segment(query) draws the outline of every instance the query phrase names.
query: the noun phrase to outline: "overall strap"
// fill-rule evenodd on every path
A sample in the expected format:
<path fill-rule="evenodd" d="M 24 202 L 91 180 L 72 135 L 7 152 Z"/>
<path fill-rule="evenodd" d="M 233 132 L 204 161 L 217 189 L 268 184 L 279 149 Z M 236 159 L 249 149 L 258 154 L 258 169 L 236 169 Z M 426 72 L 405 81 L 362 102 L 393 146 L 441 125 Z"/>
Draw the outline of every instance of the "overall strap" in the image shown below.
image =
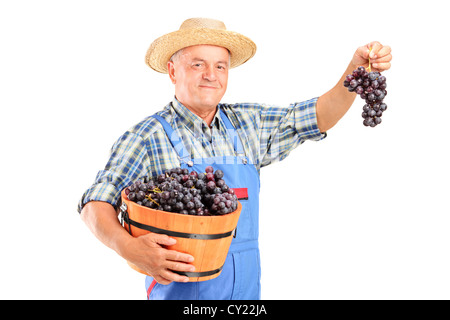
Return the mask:
<path fill-rule="evenodd" d="M 188 163 L 191 159 L 190 154 L 185 147 L 183 142 L 176 131 L 172 128 L 168 122 L 160 116 L 154 113 L 153 117 L 160 122 L 168 137 L 172 145 L 177 153 L 179 157 L 183 162 Z M 227 133 L 233 144 L 235 152 L 240 156 L 244 155 L 244 151 L 242 143 L 237 131 L 232 124 L 223 110 L 219 108 L 222 121 L 224 122 Z"/>
<path fill-rule="evenodd" d="M 172 128 L 168 122 L 160 116 L 154 113 L 153 117 L 160 122 L 168 137 L 173 147 L 177 153 L 181 161 L 186 162 L 184 163 L 190 162 L 191 158 L 190 154 L 185 147 L 183 142 L 176 131 L 172 129 Z"/>
<path fill-rule="evenodd" d="M 230 121 L 226 114 L 225 113 L 221 108 L 220 110 L 220 114 L 221 118 L 225 125 L 227 133 L 233 143 L 234 149 L 238 155 L 244 155 L 244 152 L 242 143 L 237 131 Z"/>

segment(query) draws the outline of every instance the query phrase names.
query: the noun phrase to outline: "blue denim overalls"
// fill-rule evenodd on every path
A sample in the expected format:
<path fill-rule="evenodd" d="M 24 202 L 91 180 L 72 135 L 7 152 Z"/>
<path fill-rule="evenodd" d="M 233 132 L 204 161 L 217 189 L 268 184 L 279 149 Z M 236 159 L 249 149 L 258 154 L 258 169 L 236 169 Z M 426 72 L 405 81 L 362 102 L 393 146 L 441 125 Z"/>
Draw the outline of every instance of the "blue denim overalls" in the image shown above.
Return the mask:
<path fill-rule="evenodd" d="M 226 260 L 221 273 L 218 277 L 207 281 L 182 283 L 173 282 L 168 285 L 158 284 L 152 277 L 146 276 L 147 299 L 176 299 L 197 300 L 212 299 L 217 300 L 222 299 L 226 300 L 243 299 L 260 299 L 260 258 L 258 245 L 259 223 L 259 201 L 260 181 L 258 171 L 245 155 L 241 141 L 229 119 L 221 109 L 220 116 L 225 125 L 229 137 L 233 142 L 236 156 L 223 156 L 207 158 L 191 159 L 180 137 L 163 118 L 155 114 L 154 116 L 162 125 L 174 148 L 178 154 L 181 164 L 181 168 L 185 168 L 199 172 L 205 172 L 205 168 L 210 165 L 216 170 L 221 169 L 224 173 L 224 179 L 230 188 L 239 188 L 245 196 L 240 198 L 242 209 L 236 232 L 236 236 L 232 241 Z"/>

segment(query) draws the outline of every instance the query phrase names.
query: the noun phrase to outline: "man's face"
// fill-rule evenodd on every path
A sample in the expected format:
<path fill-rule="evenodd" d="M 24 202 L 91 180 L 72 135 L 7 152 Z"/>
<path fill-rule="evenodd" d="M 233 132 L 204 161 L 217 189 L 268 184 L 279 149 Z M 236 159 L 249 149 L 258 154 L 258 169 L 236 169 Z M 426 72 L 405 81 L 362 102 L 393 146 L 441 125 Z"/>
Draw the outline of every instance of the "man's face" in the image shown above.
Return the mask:
<path fill-rule="evenodd" d="M 186 106 L 198 110 L 207 110 L 217 106 L 225 93 L 227 86 L 229 62 L 229 54 L 228 50 L 222 47 L 207 45 L 198 45 L 185 48 L 175 57 L 173 62 L 169 60 L 168 65 L 169 75 L 175 86 L 175 94 L 178 100 Z"/>

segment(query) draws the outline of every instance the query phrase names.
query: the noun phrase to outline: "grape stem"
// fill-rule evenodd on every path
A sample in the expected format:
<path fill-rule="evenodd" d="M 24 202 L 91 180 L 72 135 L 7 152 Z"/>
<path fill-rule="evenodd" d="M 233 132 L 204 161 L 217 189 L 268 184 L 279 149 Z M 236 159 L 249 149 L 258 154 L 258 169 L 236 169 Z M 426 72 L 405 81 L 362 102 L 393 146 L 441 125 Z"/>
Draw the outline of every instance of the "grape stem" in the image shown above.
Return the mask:
<path fill-rule="evenodd" d="M 147 199 L 152 201 L 153 202 L 158 206 L 160 206 L 160 204 L 153 199 L 152 199 L 150 195 L 149 196 L 148 194 Z"/>
<path fill-rule="evenodd" d="M 372 50 L 372 47 L 370 47 L 369 50 L 369 58 L 368 56 L 369 61 L 368 72 L 371 72 L 371 67 L 370 54 Z"/>

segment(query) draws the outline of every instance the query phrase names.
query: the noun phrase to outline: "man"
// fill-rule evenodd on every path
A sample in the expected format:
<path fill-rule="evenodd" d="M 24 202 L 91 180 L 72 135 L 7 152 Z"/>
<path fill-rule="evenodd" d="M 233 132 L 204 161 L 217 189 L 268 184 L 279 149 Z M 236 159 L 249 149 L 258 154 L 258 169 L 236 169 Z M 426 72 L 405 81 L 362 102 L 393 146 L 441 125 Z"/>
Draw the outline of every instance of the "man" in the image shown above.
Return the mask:
<path fill-rule="evenodd" d="M 321 140 L 346 112 L 354 101 L 356 94 L 348 91 L 342 84 L 346 76 L 359 66 L 369 67 L 369 56 L 374 71 L 383 71 L 389 69 L 391 59 L 390 48 L 375 41 L 357 49 L 348 67 L 334 88 L 319 97 L 284 108 L 269 107 L 257 104 L 220 104 L 227 87 L 228 70 L 248 61 L 255 53 L 257 47 L 251 40 L 235 32 L 227 31 L 224 24 L 216 20 L 199 18 L 186 20 L 178 30 L 159 38 L 152 43 L 146 55 L 146 63 L 154 70 L 168 74 L 175 88 L 175 98 L 165 109 L 145 119 L 121 136 L 112 149 L 111 157 L 105 168 L 98 173 L 95 183 L 84 194 L 78 207 L 82 218 L 93 233 L 106 245 L 150 275 L 146 280 L 148 299 L 260 299 L 260 273 L 258 239 L 259 173 L 261 167 L 283 159 L 297 146 L 307 140 Z M 199 171 L 211 163 L 223 169 L 227 183 L 234 188 L 245 188 L 249 200 L 241 200 L 243 207 L 237 230 L 221 273 L 216 279 L 200 282 L 189 282 L 185 272 L 196 272 L 191 263 L 194 257 L 184 253 L 168 250 L 164 246 L 175 244 L 176 240 L 165 235 L 150 233 L 144 236 L 134 238 L 121 226 L 117 217 L 117 209 L 121 190 L 137 179 L 147 176 L 155 176 L 169 169 L 180 166 Z M 227 166 L 220 161 L 221 157 L 232 157 L 232 163 Z"/>

